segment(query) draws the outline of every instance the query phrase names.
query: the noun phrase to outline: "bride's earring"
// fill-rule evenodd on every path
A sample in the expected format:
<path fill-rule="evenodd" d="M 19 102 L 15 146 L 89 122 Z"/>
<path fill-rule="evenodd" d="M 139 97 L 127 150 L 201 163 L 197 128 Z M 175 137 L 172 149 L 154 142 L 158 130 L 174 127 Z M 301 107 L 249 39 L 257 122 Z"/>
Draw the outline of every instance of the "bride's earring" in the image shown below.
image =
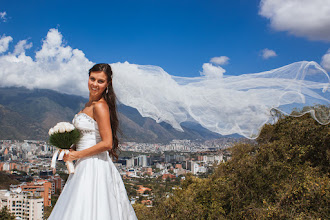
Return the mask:
<path fill-rule="evenodd" d="M 106 94 L 108 94 L 108 86 L 106 89 Z"/>

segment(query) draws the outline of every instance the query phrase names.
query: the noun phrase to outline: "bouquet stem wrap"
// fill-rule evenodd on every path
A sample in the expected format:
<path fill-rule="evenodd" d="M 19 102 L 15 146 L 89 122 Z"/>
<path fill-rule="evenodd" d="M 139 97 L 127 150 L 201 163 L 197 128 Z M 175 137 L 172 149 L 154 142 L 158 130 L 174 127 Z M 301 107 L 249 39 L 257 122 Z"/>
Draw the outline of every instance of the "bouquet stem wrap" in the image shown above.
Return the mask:
<path fill-rule="evenodd" d="M 71 151 L 63 149 L 62 149 L 58 149 L 54 152 L 51 163 L 51 167 L 53 168 L 53 173 L 57 172 L 56 171 L 56 160 L 63 160 L 64 153 L 65 154 L 67 154 Z M 68 168 L 69 174 L 75 173 L 74 172 L 74 166 L 72 161 L 67 161 L 66 164 L 67 170 Z"/>

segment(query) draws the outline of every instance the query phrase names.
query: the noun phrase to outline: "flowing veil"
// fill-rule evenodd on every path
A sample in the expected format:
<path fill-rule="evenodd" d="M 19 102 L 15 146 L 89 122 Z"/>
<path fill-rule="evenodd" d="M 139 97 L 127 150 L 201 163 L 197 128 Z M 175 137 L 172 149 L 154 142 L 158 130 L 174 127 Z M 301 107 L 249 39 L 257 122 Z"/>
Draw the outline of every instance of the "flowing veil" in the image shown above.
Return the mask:
<path fill-rule="evenodd" d="M 301 61 L 276 69 L 265 72 L 235 76 L 227 76 L 215 71 L 211 74 L 206 74 L 199 77 L 181 77 L 171 76 L 161 68 L 156 66 L 131 64 L 127 62 L 111 64 L 114 73 L 113 78 L 113 85 L 119 102 L 137 109 L 142 116 L 152 118 L 158 122 L 166 122 L 172 125 L 175 129 L 183 131 L 180 123 L 188 121 L 195 122 L 212 131 L 224 135 L 237 133 L 248 138 L 256 138 L 262 126 L 274 119 L 272 115 L 272 109 L 276 109 L 289 116 L 294 109 L 299 109 L 294 116 L 302 115 L 308 112 L 321 124 L 328 124 L 330 119 L 330 112 L 329 108 L 330 100 L 330 78 L 326 71 L 315 62 Z"/>
<path fill-rule="evenodd" d="M 248 138 L 253 138 L 257 137 L 262 126 L 274 119 L 271 110 L 276 109 L 288 115 L 292 114 L 292 110 L 299 109 L 294 115 L 301 115 L 309 112 L 320 124 L 328 124 L 330 120 L 329 106 L 330 102 L 330 80 L 328 74 L 317 62 L 301 61 L 268 71 L 257 73 L 238 75 L 237 76 L 225 74 L 225 70 L 208 62 L 203 65 L 203 71 L 199 77 L 179 77 L 170 75 L 158 66 L 131 64 L 127 62 L 111 64 L 113 71 L 113 85 L 119 102 L 137 109 L 142 116 L 152 118 L 159 122 L 163 121 L 170 124 L 176 129 L 182 131 L 181 122 L 194 122 L 214 132 L 224 135 L 237 133 Z M 87 59 L 82 51 L 62 44 L 62 36 L 57 29 L 51 29 L 34 59 L 26 54 L 24 48 L 20 53 L 12 52 L 0 55 L 0 87 L 21 86 L 29 88 L 51 89 L 64 93 L 88 97 L 88 91 L 86 87 L 86 73 L 93 63 Z"/>

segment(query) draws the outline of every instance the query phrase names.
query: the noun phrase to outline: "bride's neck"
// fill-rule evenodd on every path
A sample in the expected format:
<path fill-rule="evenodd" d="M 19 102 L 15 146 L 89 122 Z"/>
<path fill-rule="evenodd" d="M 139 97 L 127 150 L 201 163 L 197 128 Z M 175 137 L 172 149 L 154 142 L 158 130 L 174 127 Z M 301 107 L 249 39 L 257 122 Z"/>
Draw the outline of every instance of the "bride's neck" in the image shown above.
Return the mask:
<path fill-rule="evenodd" d="M 89 102 L 91 103 L 99 100 L 102 98 L 102 94 L 101 96 L 95 96 L 97 97 L 93 96 L 90 95 L 89 98 Z"/>

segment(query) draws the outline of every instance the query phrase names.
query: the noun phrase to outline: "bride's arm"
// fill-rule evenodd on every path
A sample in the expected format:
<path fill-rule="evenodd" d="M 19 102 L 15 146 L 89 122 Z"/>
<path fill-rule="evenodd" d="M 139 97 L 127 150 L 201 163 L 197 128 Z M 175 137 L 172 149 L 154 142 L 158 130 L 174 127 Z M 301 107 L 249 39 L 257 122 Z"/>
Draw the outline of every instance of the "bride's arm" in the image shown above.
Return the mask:
<path fill-rule="evenodd" d="M 105 101 L 99 101 L 94 105 L 94 109 L 93 111 L 94 117 L 98 125 L 99 131 L 101 137 L 101 141 L 92 147 L 79 151 L 72 151 L 68 154 L 63 157 L 64 161 L 70 161 L 85 157 L 90 156 L 101 153 L 102 152 L 110 150 L 112 147 L 112 132 L 110 122 L 110 117 L 109 108 Z"/>

